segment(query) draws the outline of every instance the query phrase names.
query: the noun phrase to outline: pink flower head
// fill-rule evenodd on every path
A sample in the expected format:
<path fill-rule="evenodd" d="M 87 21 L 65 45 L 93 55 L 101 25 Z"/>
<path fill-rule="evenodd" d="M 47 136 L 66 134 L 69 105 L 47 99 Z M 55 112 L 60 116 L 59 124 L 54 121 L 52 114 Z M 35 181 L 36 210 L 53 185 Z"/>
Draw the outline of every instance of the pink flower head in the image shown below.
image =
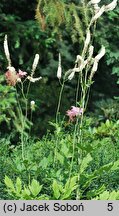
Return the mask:
<path fill-rule="evenodd" d="M 83 112 L 83 108 L 79 108 L 79 107 L 72 106 L 71 110 L 69 110 L 65 113 L 67 113 L 67 116 L 69 116 L 69 120 L 72 121 L 74 120 L 76 116 L 81 116 Z"/>
<path fill-rule="evenodd" d="M 27 75 L 27 72 L 21 71 L 19 68 L 18 74 L 19 78 L 22 78 Z"/>
<path fill-rule="evenodd" d="M 18 75 L 14 67 L 8 67 L 8 69 L 6 73 L 5 74 L 6 79 L 7 83 L 11 86 L 15 86 L 18 78 Z"/>

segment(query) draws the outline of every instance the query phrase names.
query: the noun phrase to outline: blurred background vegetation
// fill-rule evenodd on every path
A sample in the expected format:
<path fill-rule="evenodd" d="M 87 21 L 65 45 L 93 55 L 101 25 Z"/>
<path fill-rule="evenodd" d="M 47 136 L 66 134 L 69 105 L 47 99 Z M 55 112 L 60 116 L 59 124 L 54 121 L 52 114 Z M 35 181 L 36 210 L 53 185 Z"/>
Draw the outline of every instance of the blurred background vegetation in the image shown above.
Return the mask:
<path fill-rule="evenodd" d="M 76 55 L 80 54 L 85 34 L 85 28 L 88 22 L 90 15 L 90 11 L 83 5 L 79 6 L 79 1 L 75 0 L 71 1 L 67 0 L 53 0 L 47 1 L 23 0 L 19 1 L 15 0 L 10 1 L 4 0 L 0 0 L 0 7 L 0 72 L 0 125 L 1 137 L 4 130 L 4 136 L 12 129 L 12 137 L 16 136 L 13 125 L 13 115 L 11 111 L 15 110 L 15 103 L 14 89 L 6 87 L 3 75 L 4 75 L 7 65 L 3 48 L 4 35 L 7 34 L 8 38 L 9 46 L 14 67 L 18 69 L 21 69 L 30 73 L 31 66 L 36 53 L 39 53 L 40 57 L 40 62 L 35 75 L 43 77 L 42 81 L 32 86 L 29 97 L 30 100 L 35 100 L 37 106 L 33 116 L 33 120 L 34 126 L 32 130 L 32 133 L 39 137 L 45 134 L 51 127 L 48 122 L 53 120 L 55 116 L 60 88 L 60 86 L 56 76 L 58 61 L 58 54 L 60 51 L 62 58 L 62 64 L 64 73 L 68 69 L 74 66 Z M 102 43 L 106 48 L 106 56 L 101 60 L 97 74 L 96 74 L 89 101 L 88 111 L 90 115 L 97 116 L 96 124 L 102 121 L 118 119 L 119 115 L 119 104 L 118 100 L 119 92 L 119 30 L 119 5 L 115 10 L 106 14 L 99 20 L 94 40 L 95 50 L 99 50 Z M 66 111 L 74 103 L 76 78 L 66 84 L 63 97 L 61 109 L 62 115 L 65 115 Z M 110 2 L 105 0 L 103 3 Z"/>

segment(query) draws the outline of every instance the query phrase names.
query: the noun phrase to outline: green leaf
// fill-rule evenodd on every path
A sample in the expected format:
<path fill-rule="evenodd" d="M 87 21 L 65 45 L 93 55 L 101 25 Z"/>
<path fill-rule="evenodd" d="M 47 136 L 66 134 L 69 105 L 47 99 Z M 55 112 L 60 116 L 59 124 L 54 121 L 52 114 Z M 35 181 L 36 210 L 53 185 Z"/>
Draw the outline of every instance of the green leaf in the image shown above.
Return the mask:
<path fill-rule="evenodd" d="M 84 172 L 84 171 L 88 166 L 89 164 L 92 160 L 92 158 L 90 154 L 86 154 L 88 155 L 82 160 L 80 167 L 80 174 Z"/>
<path fill-rule="evenodd" d="M 15 191 L 14 185 L 12 180 L 7 176 L 5 176 L 5 180 L 4 181 L 7 187 L 11 189 L 13 191 Z"/>
<path fill-rule="evenodd" d="M 109 200 L 119 200 L 119 191 L 115 192 L 117 191 L 113 191 L 110 193 Z"/>
<path fill-rule="evenodd" d="M 24 199 L 25 199 L 29 198 L 30 194 L 31 194 L 29 189 L 28 188 L 24 188 L 23 192 L 22 190 L 22 195 Z"/>
<path fill-rule="evenodd" d="M 119 169 L 119 160 L 117 160 L 117 162 L 116 160 L 111 168 L 111 171 L 115 171 L 115 170 Z"/>
<path fill-rule="evenodd" d="M 104 192 L 105 188 L 105 185 L 102 185 L 100 188 L 92 190 L 93 191 L 89 191 L 86 195 L 86 196 L 88 199 L 92 199 L 92 197 L 94 197 Z"/>
<path fill-rule="evenodd" d="M 29 187 L 30 190 L 34 197 L 35 196 L 36 197 L 40 192 L 42 188 L 42 184 L 41 186 L 38 181 L 34 179 L 33 178 L 31 185 Z"/>
<path fill-rule="evenodd" d="M 57 154 L 57 161 L 58 159 L 60 163 L 63 164 L 64 164 L 64 156 L 63 156 L 59 153 L 57 152 L 56 156 Z"/>
<path fill-rule="evenodd" d="M 108 200 L 109 196 L 109 192 L 108 191 L 104 191 L 101 195 L 100 193 L 99 200 Z"/>
<path fill-rule="evenodd" d="M 77 183 L 76 185 L 77 180 L 77 176 L 75 176 L 73 177 L 67 181 L 66 185 L 65 183 L 64 193 L 61 198 L 62 200 L 67 199 L 68 199 L 73 191 L 77 188 Z"/>
<path fill-rule="evenodd" d="M 60 189 L 59 185 L 55 179 L 53 182 L 52 189 L 53 187 L 54 196 L 57 200 L 60 196 Z"/>
<path fill-rule="evenodd" d="M 22 187 L 22 183 L 20 178 L 18 177 L 16 181 L 16 192 L 19 194 L 21 191 Z"/>

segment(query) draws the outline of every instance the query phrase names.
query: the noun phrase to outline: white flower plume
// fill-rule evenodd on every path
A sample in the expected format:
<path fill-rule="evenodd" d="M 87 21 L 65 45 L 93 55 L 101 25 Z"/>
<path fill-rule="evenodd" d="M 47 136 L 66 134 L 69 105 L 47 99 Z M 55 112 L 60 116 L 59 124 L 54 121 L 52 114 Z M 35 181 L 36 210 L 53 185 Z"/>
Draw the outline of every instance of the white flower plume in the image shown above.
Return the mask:
<path fill-rule="evenodd" d="M 61 63 L 61 56 L 59 52 L 59 60 L 57 74 L 57 78 L 60 79 L 61 79 L 62 72 Z"/>
<path fill-rule="evenodd" d="M 100 9 L 94 16 L 91 21 L 92 23 L 98 19 L 105 11 L 105 6 L 103 5 Z"/>
<path fill-rule="evenodd" d="M 95 58 L 98 62 L 105 54 L 105 47 L 103 45 L 99 53 Z"/>
<path fill-rule="evenodd" d="M 6 57 L 8 62 L 8 66 L 11 67 L 11 63 L 10 54 L 8 46 L 7 35 L 5 35 L 4 42 L 4 49 Z"/>
<path fill-rule="evenodd" d="M 102 0 L 91 0 L 91 2 L 90 0 L 91 4 L 97 4 Z"/>
<path fill-rule="evenodd" d="M 31 78 L 33 76 L 39 61 L 39 54 L 36 54 L 32 65 L 32 69 Z"/>
<path fill-rule="evenodd" d="M 105 6 L 105 10 L 106 12 L 109 11 L 113 10 L 117 5 L 117 0 L 113 0 L 111 3 Z"/>
<path fill-rule="evenodd" d="M 34 78 L 32 76 L 28 76 L 27 78 L 30 82 L 34 82 L 33 83 L 42 79 L 42 77 Z"/>

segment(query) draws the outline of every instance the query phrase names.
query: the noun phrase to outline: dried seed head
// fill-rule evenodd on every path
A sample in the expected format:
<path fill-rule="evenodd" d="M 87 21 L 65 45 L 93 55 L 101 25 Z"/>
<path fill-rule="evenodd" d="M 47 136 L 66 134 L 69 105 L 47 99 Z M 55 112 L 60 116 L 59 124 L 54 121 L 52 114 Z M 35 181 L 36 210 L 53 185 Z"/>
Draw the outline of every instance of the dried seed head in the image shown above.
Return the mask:
<path fill-rule="evenodd" d="M 35 71 L 39 61 L 39 54 L 36 54 L 32 65 L 32 70 L 31 77 L 33 77 Z"/>
<path fill-rule="evenodd" d="M 62 72 L 61 63 L 61 56 L 59 52 L 59 60 L 57 74 L 57 78 L 60 79 L 61 79 Z"/>
<path fill-rule="evenodd" d="M 9 49 L 8 46 L 7 35 L 5 35 L 4 42 L 4 50 L 8 63 L 9 68 L 11 66 L 11 62 Z"/>
<path fill-rule="evenodd" d="M 113 0 L 111 3 L 105 6 L 105 10 L 106 12 L 109 11 L 113 10 L 117 5 L 117 0 Z"/>

